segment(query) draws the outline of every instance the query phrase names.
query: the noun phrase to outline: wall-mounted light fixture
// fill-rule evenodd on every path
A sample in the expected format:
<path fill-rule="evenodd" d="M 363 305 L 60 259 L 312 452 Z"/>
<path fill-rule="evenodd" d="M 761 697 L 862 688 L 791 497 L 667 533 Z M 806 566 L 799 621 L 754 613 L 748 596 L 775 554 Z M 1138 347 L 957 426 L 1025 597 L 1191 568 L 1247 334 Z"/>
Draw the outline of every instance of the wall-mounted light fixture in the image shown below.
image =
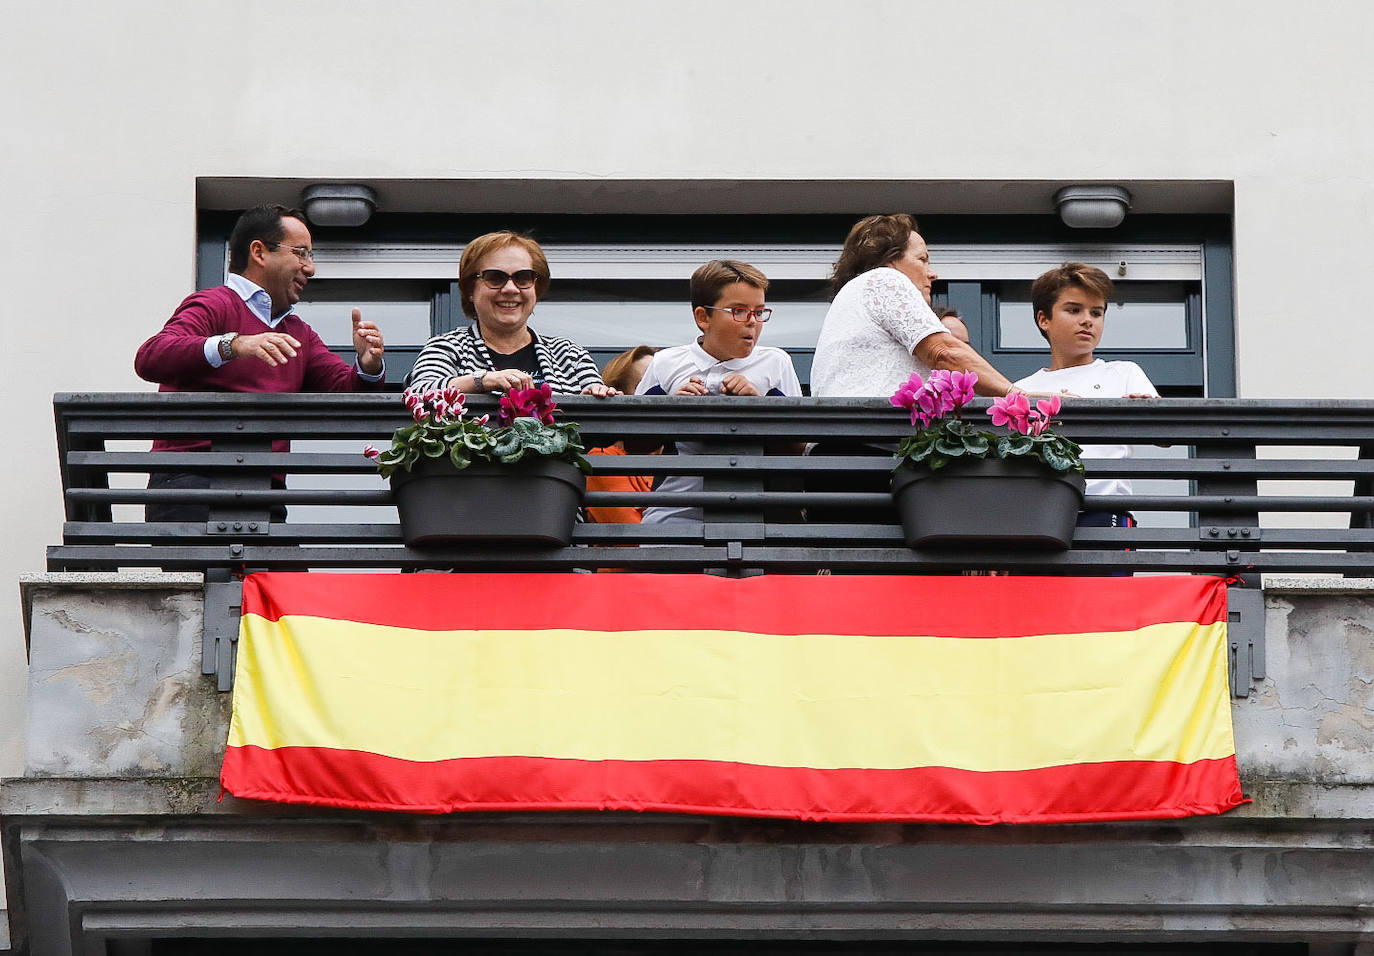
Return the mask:
<path fill-rule="evenodd" d="M 376 193 L 365 185 L 341 184 L 318 184 L 307 187 L 302 194 L 303 207 L 307 217 L 312 224 L 319 226 L 342 227 L 356 227 L 365 224 L 370 218 L 376 207 Z"/>
<path fill-rule="evenodd" d="M 1055 193 L 1054 201 L 1064 225 L 1074 228 L 1113 228 L 1120 225 L 1131 205 L 1131 195 L 1125 188 L 1112 185 L 1076 185 L 1062 188 Z"/>

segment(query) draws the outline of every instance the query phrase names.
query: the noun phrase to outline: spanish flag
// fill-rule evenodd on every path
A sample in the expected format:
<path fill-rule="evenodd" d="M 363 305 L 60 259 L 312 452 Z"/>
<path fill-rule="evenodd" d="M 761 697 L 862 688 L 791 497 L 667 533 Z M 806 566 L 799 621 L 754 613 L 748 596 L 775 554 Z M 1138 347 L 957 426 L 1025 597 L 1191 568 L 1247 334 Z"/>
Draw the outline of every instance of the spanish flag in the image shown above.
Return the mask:
<path fill-rule="evenodd" d="M 1223 580 L 1201 577 L 1103 578 L 770 575 L 743 579 L 669 574 L 266 574 L 245 579 L 233 714 L 221 783 L 238 797 L 361 809 L 424 812 L 598 809 L 681 812 L 836 821 L 1061 822 L 1163 818 L 1222 812 L 1244 802 L 1237 775 L 1226 672 L 1226 592 Z"/>

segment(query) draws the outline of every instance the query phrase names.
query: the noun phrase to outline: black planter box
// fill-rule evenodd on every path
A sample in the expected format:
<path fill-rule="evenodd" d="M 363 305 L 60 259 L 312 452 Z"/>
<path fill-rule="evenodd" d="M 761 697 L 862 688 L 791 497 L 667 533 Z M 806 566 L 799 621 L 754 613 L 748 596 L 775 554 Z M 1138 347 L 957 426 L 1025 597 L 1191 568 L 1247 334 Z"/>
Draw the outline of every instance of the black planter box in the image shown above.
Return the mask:
<path fill-rule="evenodd" d="M 577 467 L 566 462 L 545 458 L 528 458 L 512 465 L 475 463 L 460 471 L 446 458 L 422 458 L 411 471 L 397 470 L 390 479 L 406 545 L 417 547 L 432 547 L 478 541 L 495 541 L 523 545 L 566 546 L 570 543 L 576 514 L 585 490 L 585 476 Z"/>
<path fill-rule="evenodd" d="M 900 515 L 907 546 L 915 548 L 970 546 L 1065 550 L 1071 545 L 1074 526 L 1083 501 L 1084 479 L 1079 473 L 1058 474 L 1035 459 L 975 459 L 951 462 L 938 471 L 902 464 L 892 478 L 892 493 Z"/>

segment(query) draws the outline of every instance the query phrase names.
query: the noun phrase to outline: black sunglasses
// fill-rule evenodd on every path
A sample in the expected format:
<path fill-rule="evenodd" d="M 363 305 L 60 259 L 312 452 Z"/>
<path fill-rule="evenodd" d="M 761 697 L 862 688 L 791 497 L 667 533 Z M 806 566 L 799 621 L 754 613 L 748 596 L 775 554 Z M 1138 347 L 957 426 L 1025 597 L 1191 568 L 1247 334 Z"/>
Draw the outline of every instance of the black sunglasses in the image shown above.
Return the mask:
<path fill-rule="evenodd" d="M 534 286 L 540 277 L 539 273 L 532 269 L 523 269 L 510 273 L 497 269 L 485 269 L 472 275 L 472 279 L 480 279 L 489 289 L 498 290 L 504 287 L 508 281 L 513 282 L 518 289 L 528 289 Z"/>

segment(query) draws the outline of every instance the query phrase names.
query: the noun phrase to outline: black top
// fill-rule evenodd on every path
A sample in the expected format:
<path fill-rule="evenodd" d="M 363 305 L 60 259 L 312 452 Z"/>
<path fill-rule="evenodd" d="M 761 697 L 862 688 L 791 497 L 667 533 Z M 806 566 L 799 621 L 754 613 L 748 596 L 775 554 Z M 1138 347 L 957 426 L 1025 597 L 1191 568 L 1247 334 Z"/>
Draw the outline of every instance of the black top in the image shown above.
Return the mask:
<path fill-rule="evenodd" d="M 533 338 L 527 345 L 510 354 L 502 353 L 488 347 L 498 368 L 514 368 L 529 373 L 537 379 L 543 379 Z"/>

